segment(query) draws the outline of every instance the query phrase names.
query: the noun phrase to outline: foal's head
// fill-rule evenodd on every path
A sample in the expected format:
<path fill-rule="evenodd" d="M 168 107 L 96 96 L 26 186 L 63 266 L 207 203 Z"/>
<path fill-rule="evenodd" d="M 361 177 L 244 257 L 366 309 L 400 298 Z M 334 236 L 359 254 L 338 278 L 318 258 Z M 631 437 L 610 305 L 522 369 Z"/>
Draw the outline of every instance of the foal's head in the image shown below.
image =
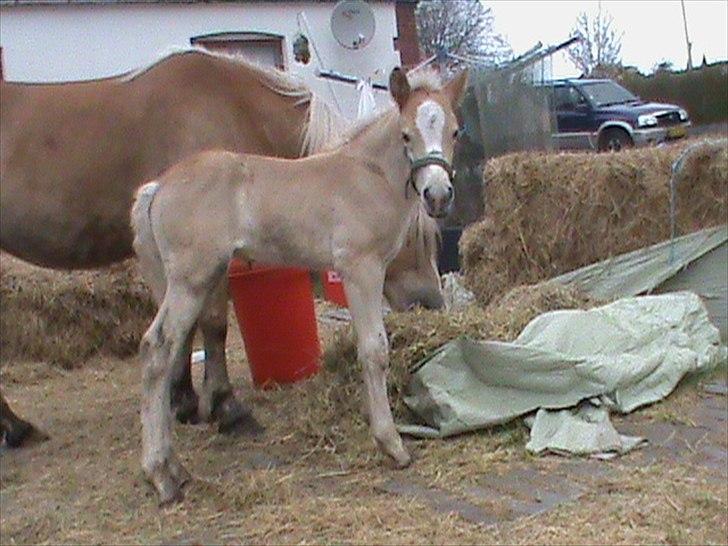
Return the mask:
<path fill-rule="evenodd" d="M 455 142 L 458 135 L 458 123 L 455 113 L 466 87 L 467 72 L 463 72 L 442 88 L 430 78 L 411 82 L 402 70 L 395 68 L 391 74 L 389 84 L 390 92 L 400 111 L 399 119 L 404 151 L 412 165 L 411 184 L 420 197 L 428 214 L 439 219 L 448 215 L 454 198 L 452 161 Z"/>

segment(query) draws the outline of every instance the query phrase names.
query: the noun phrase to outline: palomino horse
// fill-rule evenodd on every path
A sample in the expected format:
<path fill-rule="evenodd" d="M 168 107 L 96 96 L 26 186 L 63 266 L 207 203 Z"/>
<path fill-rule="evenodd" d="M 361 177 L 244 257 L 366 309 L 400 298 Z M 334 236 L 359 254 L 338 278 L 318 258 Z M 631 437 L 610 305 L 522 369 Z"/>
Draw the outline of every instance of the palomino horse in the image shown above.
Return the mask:
<path fill-rule="evenodd" d="M 411 81 L 397 68 L 390 75 L 390 92 L 398 105 L 352 131 L 345 143 L 333 150 L 297 160 L 286 160 L 220 151 L 206 151 L 187 158 L 138 190 L 131 216 L 140 268 L 146 280 L 158 278 L 157 264 L 162 262 L 167 286 L 158 313 L 141 341 L 140 353 L 143 364 L 142 425 L 142 468 L 164 503 L 182 498 L 182 485 L 190 477 L 173 452 L 170 390 L 175 371 L 187 365 L 186 354 L 195 325 L 214 303 L 231 257 L 273 265 L 306 267 L 313 270 L 334 269 L 342 274 L 357 339 L 358 358 L 362 363 L 370 428 L 376 444 L 402 468 L 411 460 L 395 427 L 387 397 L 388 342 L 382 315 L 382 294 L 387 266 L 402 246 L 408 226 L 422 205 L 430 216 L 441 217 L 448 213 L 453 197 L 451 160 L 458 127 L 454 109 L 461 98 L 466 79 L 465 72 L 443 88 L 432 73 Z M 157 253 L 157 260 L 146 259 Z"/>
<path fill-rule="evenodd" d="M 175 53 L 142 70 L 122 76 L 95 81 L 55 84 L 23 84 L 0 81 L 0 248 L 37 265 L 67 269 L 102 267 L 133 255 L 128 214 L 136 188 L 186 156 L 205 149 L 219 149 L 287 158 L 301 157 L 323 149 L 341 130 L 339 121 L 329 107 L 306 86 L 279 71 L 257 67 L 238 58 L 194 50 Z M 388 272 L 387 294 L 393 307 L 400 310 L 416 303 L 438 307 L 442 305 L 438 272 L 413 246 L 403 249 L 403 254 Z M 174 381 L 173 402 L 180 420 L 194 420 L 197 415 L 197 400 L 188 368 Z M 8 437 L 19 443 L 31 430 L 3 402 L 0 406 L 0 422 Z M 206 345 L 224 343 L 225 332 L 218 323 L 203 329 Z M 219 416 L 235 421 L 237 404 L 222 396 Z M 422 226 L 432 236 L 437 226 L 424 220 Z M 208 356 L 220 349 L 210 348 Z"/>

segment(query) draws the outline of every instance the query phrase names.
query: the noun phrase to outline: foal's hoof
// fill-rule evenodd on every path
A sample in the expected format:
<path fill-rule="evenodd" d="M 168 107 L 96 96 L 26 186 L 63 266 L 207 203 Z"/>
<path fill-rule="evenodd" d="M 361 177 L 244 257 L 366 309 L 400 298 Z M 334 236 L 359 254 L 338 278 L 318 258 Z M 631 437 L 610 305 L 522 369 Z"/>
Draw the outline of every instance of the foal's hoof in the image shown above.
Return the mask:
<path fill-rule="evenodd" d="M 213 412 L 213 416 L 218 422 L 218 432 L 222 434 L 237 435 L 246 436 L 255 438 L 260 436 L 264 433 L 265 429 L 256 419 L 247 407 L 230 394 L 221 401 L 215 408 Z"/>
<path fill-rule="evenodd" d="M 8 447 L 15 448 L 23 446 L 26 447 L 48 440 L 50 436 L 36 428 L 30 423 L 23 421 L 18 421 L 13 427 L 6 431 L 5 436 L 5 441 Z"/>
<path fill-rule="evenodd" d="M 397 469 L 402 469 L 407 467 L 412 463 L 412 458 L 410 454 L 404 449 L 401 453 L 396 456 L 393 456 L 392 459 L 394 464 Z"/>
<path fill-rule="evenodd" d="M 159 507 L 168 506 L 183 501 L 184 495 L 182 488 L 189 481 L 191 477 L 187 470 L 176 460 L 169 460 L 154 471 L 149 479 L 159 494 Z"/>
<path fill-rule="evenodd" d="M 400 438 L 395 441 L 391 441 L 388 443 L 375 439 L 375 442 L 381 451 L 388 456 L 395 468 L 400 469 L 405 468 L 411 464 L 412 460 L 411 456 L 404 446 Z"/>
<path fill-rule="evenodd" d="M 184 494 L 181 487 L 175 484 L 171 484 L 159 490 L 159 507 L 167 507 L 175 504 L 180 503 L 184 500 Z"/>
<path fill-rule="evenodd" d="M 173 392 L 171 403 L 174 414 L 177 421 L 184 424 L 196 424 L 199 422 L 198 409 L 198 395 L 193 391 L 184 390 Z"/>

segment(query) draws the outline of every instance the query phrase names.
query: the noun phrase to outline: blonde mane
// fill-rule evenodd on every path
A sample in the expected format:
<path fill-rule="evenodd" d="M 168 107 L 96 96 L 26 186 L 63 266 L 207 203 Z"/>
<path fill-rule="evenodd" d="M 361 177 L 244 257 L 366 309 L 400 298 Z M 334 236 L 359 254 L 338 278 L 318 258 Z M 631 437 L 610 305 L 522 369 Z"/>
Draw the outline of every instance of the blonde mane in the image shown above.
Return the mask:
<path fill-rule="evenodd" d="M 120 78 L 124 81 L 132 81 L 155 67 L 173 57 L 189 54 L 200 54 L 215 58 L 224 59 L 243 66 L 253 71 L 257 78 L 268 87 L 282 95 L 302 98 L 304 102 L 308 101 L 312 92 L 301 79 L 276 68 L 260 65 L 242 56 L 220 51 L 213 51 L 197 46 L 175 47 L 167 50 L 157 59 L 145 66 L 124 74 Z"/>
<path fill-rule="evenodd" d="M 224 52 L 212 51 L 200 47 L 192 46 L 184 48 L 176 48 L 166 52 L 156 60 L 148 65 L 120 76 L 120 81 L 127 82 L 134 80 L 168 59 L 175 56 L 190 54 L 200 54 L 229 61 L 249 69 L 260 83 L 279 95 L 296 99 L 296 106 L 308 105 L 309 115 L 301 136 L 301 156 L 307 156 L 327 149 L 331 142 L 338 141 L 346 123 L 343 117 L 335 112 L 325 100 L 313 92 L 302 79 L 273 67 L 262 66 L 241 56 Z"/>
<path fill-rule="evenodd" d="M 440 74 L 436 69 L 429 67 L 407 73 L 407 76 L 411 90 L 414 91 L 421 89 L 431 92 L 440 92 L 443 88 L 443 83 Z"/>

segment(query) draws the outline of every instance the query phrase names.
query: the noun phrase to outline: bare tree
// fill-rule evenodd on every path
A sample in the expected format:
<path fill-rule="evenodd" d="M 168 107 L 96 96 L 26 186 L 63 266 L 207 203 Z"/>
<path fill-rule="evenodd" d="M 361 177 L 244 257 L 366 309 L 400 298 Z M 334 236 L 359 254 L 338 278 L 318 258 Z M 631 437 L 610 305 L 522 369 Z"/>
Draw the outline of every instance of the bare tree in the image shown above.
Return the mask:
<path fill-rule="evenodd" d="M 495 64 L 508 58 L 513 54 L 506 40 L 494 31 L 494 18 L 490 8 L 486 8 L 480 0 L 421 0 L 417 6 L 416 17 L 420 44 L 426 56 L 430 56 L 442 50 L 459 55 L 475 55 L 483 58 L 488 62 Z"/>
<path fill-rule="evenodd" d="M 585 12 L 581 12 L 578 16 L 571 35 L 580 36 L 581 40 L 566 50 L 573 63 L 581 70 L 584 75 L 590 75 L 599 67 L 615 66 L 621 64 L 621 40 L 624 33 L 618 33 L 614 30 L 612 17 L 608 14 L 603 14 L 600 9 L 595 18 L 590 18 Z"/>

